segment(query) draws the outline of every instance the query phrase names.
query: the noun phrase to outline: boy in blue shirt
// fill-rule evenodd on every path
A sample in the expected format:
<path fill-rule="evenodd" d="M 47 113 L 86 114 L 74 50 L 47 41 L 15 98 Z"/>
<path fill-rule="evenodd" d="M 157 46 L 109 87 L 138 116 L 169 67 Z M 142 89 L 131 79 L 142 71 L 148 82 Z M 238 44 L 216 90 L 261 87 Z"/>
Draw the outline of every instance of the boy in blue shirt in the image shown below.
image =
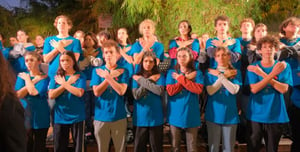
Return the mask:
<path fill-rule="evenodd" d="M 264 138 L 266 146 L 266 151 L 269 152 L 278 150 L 278 146 L 282 133 L 282 124 L 289 122 L 283 94 L 287 91 L 289 87 L 292 83 L 291 70 L 289 65 L 284 62 L 275 61 L 274 59 L 275 51 L 279 49 L 279 41 L 273 37 L 267 36 L 259 40 L 257 44 L 257 48 L 262 56 L 262 60 L 254 63 L 248 66 L 247 77 L 248 78 L 251 91 L 250 97 L 246 114 L 248 121 L 249 135 L 248 147 L 248 151 L 259 151 L 261 144 L 262 137 Z"/>
<path fill-rule="evenodd" d="M 126 91 L 129 77 L 128 76 L 128 70 L 121 66 L 117 64 L 117 57 L 119 53 L 119 49 L 117 43 L 112 40 L 108 40 L 102 44 L 103 54 L 104 59 L 106 64 L 93 70 L 92 79 L 90 84 L 93 88 L 93 92 L 97 98 L 95 104 L 95 114 L 94 121 L 95 135 L 98 146 L 98 151 L 104 152 L 108 152 L 110 139 L 112 139 L 115 147 L 115 151 L 121 152 L 125 152 L 125 137 L 127 124 L 125 107 L 124 102 L 124 95 Z"/>

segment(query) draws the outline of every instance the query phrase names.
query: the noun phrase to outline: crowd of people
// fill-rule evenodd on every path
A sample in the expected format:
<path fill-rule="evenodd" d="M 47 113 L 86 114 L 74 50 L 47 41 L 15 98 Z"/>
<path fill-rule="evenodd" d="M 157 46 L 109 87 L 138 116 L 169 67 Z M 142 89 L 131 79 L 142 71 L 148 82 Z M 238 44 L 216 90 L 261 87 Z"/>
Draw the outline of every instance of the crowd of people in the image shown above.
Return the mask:
<path fill-rule="evenodd" d="M 279 35 L 268 35 L 267 26 L 262 23 L 255 24 L 252 18 L 245 18 L 240 23 L 241 37 L 234 38 L 229 34 L 230 20 L 225 16 L 219 16 L 214 20 L 215 36 L 210 37 L 206 32 L 199 36 L 192 32 L 192 27 L 188 20 L 181 20 L 178 25 L 179 36 L 171 39 L 167 51 L 155 33 L 155 24 L 151 19 L 146 19 L 140 23 L 139 28 L 140 38 L 130 45 L 127 29 L 122 27 L 117 30 L 116 40 L 112 39 L 110 33 L 106 31 L 102 31 L 96 34 L 91 32 L 76 31 L 73 37 L 69 33 L 73 25 L 69 16 L 61 15 L 56 17 L 54 24 L 57 30 L 58 34 L 45 38 L 40 35 L 36 36 L 34 44 L 28 41 L 28 34 L 23 30 L 19 30 L 16 36 L 9 37 L 10 46 L 3 46 L 0 38 L 0 64 L 1 68 L 0 81 L 0 149 L 6 151 L 17 151 L 40 152 L 46 151 L 46 140 L 49 127 L 53 127 L 54 152 L 66 152 L 68 148 L 70 131 L 73 141 L 74 152 L 84 152 L 86 136 L 94 136 L 97 143 L 99 152 L 108 152 L 111 140 L 116 152 L 124 152 L 126 148 L 126 137 L 128 125 L 127 117 L 132 117 L 132 123 L 134 127 L 134 152 L 146 152 L 148 143 L 153 152 L 163 152 L 163 125 L 170 125 L 172 151 L 177 152 L 181 150 L 182 131 L 185 135 L 187 151 L 192 152 L 197 151 L 198 131 L 203 123 L 207 126 L 208 152 L 219 152 L 220 148 L 226 152 L 233 152 L 236 140 L 247 143 L 247 151 L 256 152 L 261 149 L 263 140 L 267 152 L 276 152 L 283 132 L 287 131 L 293 142 L 291 148 L 292 152 L 300 152 L 300 120 L 300 48 L 300 19 L 292 16 L 281 23 Z M 8 106 L 15 110 L 7 110 Z"/>

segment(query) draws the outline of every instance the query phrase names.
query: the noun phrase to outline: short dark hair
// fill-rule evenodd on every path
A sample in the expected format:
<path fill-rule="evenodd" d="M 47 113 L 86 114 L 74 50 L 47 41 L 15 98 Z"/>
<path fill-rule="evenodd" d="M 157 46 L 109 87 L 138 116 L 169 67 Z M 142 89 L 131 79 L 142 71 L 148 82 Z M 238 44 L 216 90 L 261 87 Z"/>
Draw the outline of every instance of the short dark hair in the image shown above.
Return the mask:
<path fill-rule="evenodd" d="M 100 37 L 102 36 L 106 37 L 108 39 L 112 38 L 111 37 L 110 33 L 106 31 L 101 31 L 96 35 Z"/>
<path fill-rule="evenodd" d="M 262 38 L 257 42 L 257 49 L 260 50 L 261 50 L 263 44 L 268 43 L 270 43 L 277 51 L 279 48 L 279 40 L 276 38 L 272 36 L 266 36 Z"/>
<path fill-rule="evenodd" d="M 119 54 L 119 48 L 117 42 L 115 42 L 115 41 L 110 39 L 110 40 L 105 41 L 102 45 L 102 49 L 104 50 L 104 48 L 115 47 L 116 50 Z"/>
<path fill-rule="evenodd" d="M 228 25 L 230 25 L 230 21 L 228 17 L 224 15 L 220 16 L 219 15 L 216 19 L 215 17 L 214 24 L 215 28 L 217 24 L 217 22 L 221 20 L 222 21 L 227 21 L 228 23 Z"/>

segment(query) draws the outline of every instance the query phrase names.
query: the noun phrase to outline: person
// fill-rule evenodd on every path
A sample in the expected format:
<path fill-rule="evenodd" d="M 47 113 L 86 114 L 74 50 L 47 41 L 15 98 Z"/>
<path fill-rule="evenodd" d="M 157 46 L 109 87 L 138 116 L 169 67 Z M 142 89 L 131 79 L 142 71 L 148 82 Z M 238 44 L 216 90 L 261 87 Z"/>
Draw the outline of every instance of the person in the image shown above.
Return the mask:
<path fill-rule="evenodd" d="M 210 38 L 208 33 L 204 33 L 201 35 L 202 36 L 198 38 L 200 45 L 200 50 L 205 50 L 206 46 L 206 43 L 209 38 Z"/>
<path fill-rule="evenodd" d="M 117 37 L 118 45 L 120 48 L 120 53 L 125 60 L 130 64 L 133 64 L 133 58 L 132 54 L 133 55 L 130 50 L 131 50 L 131 44 L 129 43 L 128 34 L 128 30 L 125 28 L 119 28 L 117 31 Z"/>
<path fill-rule="evenodd" d="M 85 141 L 91 141 L 94 139 L 93 132 L 93 121 L 94 111 L 95 101 L 95 97 L 93 93 L 93 89 L 90 87 L 90 83 L 92 76 L 92 72 L 95 67 L 100 67 L 103 63 L 102 57 L 100 57 L 100 53 L 98 49 L 97 41 L 96 37 L 94 33 L 89 32 L 87 33 L 86 33 L 84 37 L 83 54 L 83 60 L 79 62 L 79 67 L 85 75 L 87 80 L 86 83 L 86 90 L 87 90 L 84 95 L 85 102 L 86 122 L 86 131 L 85 136 L 87 140 Z"/>
<path fill-rule="evenodd" d="M 5 48 L 4 47 L 3 54 L 4 57 L 7 61 L 9 57 L 9 52 L 13 49 L 14 45 L 18 43 L 18 41 L 16 37 L 12 36 L 13 37 L 9 37 L 9 46 Z"/>
<path fill-rule="evenodd" d="M 176 152 L 180 151 L 181 135 L 181 131 L 184 130 L 185 131 L 187 147 L 187 151 L 197 151 L 197 142 L 198 128 L 200 125 L 200 115 L 199 96 L 203 89 L 203 76 L 201 71 L 195 69 L 193 62 L 193 57 L 192 53 L 189 48 L 184 47 L 177 50 L 177 63 L 174 69 L 170 69 L 167 74 L 166 79 L 166 89 L 168 94 L 167 117 L 167 121 L 170 125 L 170 128 L 172 140 L 172 151 Z"/>
<path fill-rule="evenodd" d="M 78 30 L 74 33 L 73 37 L 79 40 L 82 48 L 83 48 L 84 44 L 84 40 L 85 34 L 82 30 Z"/>
<path fill-rule="evenodd" d="M 119 50 L 118 46 L 116 42 L 112 40 L 106 40 L 102 45 L 103 53 L 103 57 L 105 61 L 105 65 L 98 67 L 93 70 L 92 79 L 90 84 L 93 89 L 94 95 L 97 97 L 95 103 L 94 130 L 94 132 L 98 147 L 98 151 L 104 152 L 108 152 L 110 140 L 112 139 L 116 152 L 125 152 L 125 139 L 127 124 L 125 107 L 124 100 L 124 95 L 126 91 L 129 77 L 127 69 L 120 67 L 117 63 L 117 54 L 119 54 Z"/>
<path fill-rule="evenodd" d="M 25 72 L 27 71 L 24 58 L 24 54 L 27 52 L 33 51 L 36 49 L 34 45 L 28 41 L 29 36 L 27 34 L 24 30 L 19 30 L 18 29 L 17 34 L 18 43 L 17 43 L 14 45 L 12 50 L 10 50 L 9 55 L 9 59 L 10 63 L 12 66 L 15 72 L 15 74 L 17 74 L 21 72 Z"/>
<path fill-rule="evenodd" d="M 74 151 L 76 152 L 80 152 L 84 151 L 84 131 L 85 109 L 83 96 L 86 85 L 86 78 L 84 74 L 80 72 L 77 63 L 74 53 L 70 51 L 66 51 L 60 54 L 59 61 L 59 67 L 56 76 L 51 78 L 49 86 L 49 97 L 51 100 L 55 99 L 56 103 L 54 106 L 54 152 L 66 152 L 68 148 L 69 138 L 69 130 L 71 129 L 72 134 Z"/>
<path fill-rule="evenodd" d="M 205 118 L 207 126 L 208 134 L 208 144 L 210 152 L 219 152 L 220 141 L 222 136 L 222 151 L 226 152 L 230 152 L 234 151 L 234 147 L 236 139 L 237 124 L 239 123 L 239 116 L 238 112 L 236 96 L 239 90 L 242 83 L 242 79 L 240 70 L 235 68 L 231 65 L 230 58 L 230 53 L 228 49 L 224 47 L 217 47 L 215 53 L 215 60 L 218 65 L 216 69 L 210 69 L 206 72 L 205 79 L 205 83 L 208 96 L 205 114 Z"/>
<path fill-rule="evenodd" d="M 249 139 L 247 145 L 247 151 L 259 151 L 261 147 L 261 142 L 263 137 L 265 142 L 266 152 L 274 152 L 278 151 L 278 147 L 279 143 L 282 133 L 282 126 L 289 121 L 283 94 L 288 91 L 289 86 L 292 85 L 292 78 L 290 65 L 283 62 L 278 61 L 274 60 L 274 56 L 275 52 L 279 49 L 279 41 L 275 38 L 270 36 L 266 36 L 257 41 L 257 48 L 263 59 L 248 66 L 247 71 L 247 76 L 250 87 L 251 92 L 246 114 L 248 121 L 248 129 Z"/>
<path fill-rule="evenodd" d="M 154 53 L 149 51 L 144 53 L 141 63 L 140 69 L 138 73 L 133 76 L 132 92 L 135 100 L 134 99 L 133 125 L 136 126 L 135 138 L 134 149 L 135 152 L 147 151 L 147 144 L 149 140 L 150 146 L 152 151 L 159 152 L 163 151 L 162 147 L 163 137 L 163 127 L 164 119 L 163 114 L 162 97 L 163 91 L 165 78 L 159 71 L 156 62 L 156 57 Z"/>
<path fill-rule="evenodd" d="M 59 66 L 59 59 L 62 53 L 68 50 L 74 53 L 77 62 L 82 52 L 80 41 L 69 35 L 69 31 L 71 30 L 72 26 L 72 22 L 68 16 L 64 15 L 60 15 L 55 18 L 54 25 L 58 31 L 58 35 L 48 37 L 45 39 L 44 48 L 43 54 L 44 62 L 49 64 L 48 76 L 51 78 L 55 76 L 58 68 Z"/>
<path fill-rule="evenodd" d="M 132 46 L 131 51 L 133 54 L 134 64 L 140 64 L 141 61 L 144 53 L 147 51 L 152 51 L 156 54 L 157 60 L 156 64 L 157 63 L 158 64 L 163 60 L 164 56 L 164 48 L 162 43 L 158 42 L 156 37 L 154 33 L 155 33 L 155 24 L 152 20 L 148 19 L 146 19 L 140 23 L 139 28 L 139 33 L 143 36 L 137 40 Z M 138 66 L 137 69 L 139 68 Z"/>
<path fill-rule="evenodd" d="M 24 122 L 28 125 L 27 132 L 27 152 L 46 152 L 46 138 L 48 130 L 50 123 L 50 111 L 47 100 L 47 96 L 49 80 L 48 76 L 40 71 L 39 67 L 42 61 L 42 57 L 36 52 L 28 52 L 24 55 L 25 59 L 25 62 L 28 72 L 23 72 L 18 75 L 15 87 L 16 92 L 18 97 L 21 101 L 25 110 L 26 110 L 25 115 L 27 117 Z"/>
<path fill-rule="evenodd" d="M 7 152 L 26 152 L 26 132 L 24 122 L 25 121 L 24 116 L 24 110 L 14 90 L 14 76 L 11 76 L 14 74 L 8 63 L 0 52 L 0 67 L 2 72 L 3 72 L 0 76 L 0 133 L 0 151 Z"/>
<path fill-rule="evenodd" d="M 254 28 L 253 33 L 253 37 L 250 43 L 248 44 L 247 49 L 248 63 L 251 64 L 260 60 L 261 60 L 261 55 L 257 50 L 257 42 L 262 38 L 266 36 L 267 36 L 268 32 L 266 31 L 268 30 L 266 25 L 262 23 L 258 23 Z"/>
<path fill-rule="evenodd" d="M 200 45 L 198 39 L 194 39 L 191 37 L 192 27 L 188 20 L 183 20 L 178 23 L 178 28 L 180 35 L 180 36 L 175 38 L 175 39 L 170 40 L 169 45 L 169 55 L 171 59 L 171 68 L 175 68 L 174 67 L 176 64 L 176 56 L 177 50 L 183 47 L 187 47 L 190 48 L 193 54 L 193 59 L 195 60 L 197 59 L 200 52 Z"/>
<path fill-rule="evenodd" d="M 295 17 L 290 17 L 283 21 L 281 25 L 280 26 L 280 32 L 283 36 L 284 37 L 280 38 L 281 46 L 279 60 L 283 60 L 287 62 L 291 66 L 293 83 L 292 90 L 287 93 L 285 97 L 286 105 L 289 113 L 291 129 L 291 135 L 287 127 L 284 133 L 287 136 L 291 136 L 293 142 L 291 146 L 291 152 L 295 152 L 300 150 L 300 140 L 298 128 L 300 126 L 298 121 L 297 118 L 299 117 L 300 107 L 300 101 L 298 95 L 299 97 L 300 88 L 299 90 L 300 82 L 299 76 L 300 70 L 299 58 L 300 44 L 300 37 L 297 36 L 297 34 L 300 30 L 300 19 Z"/>
<path fill-rule="evenodd" d="M 37 35 L 35 38 L 35 42 L 36 52 L 40 55 L 42 56 L 43 55 L 44 43 L 44 37 L 41 35 Z"/>
<path fill-rule="evenodd" d="M 221 46 L 226 47 L 230 50 L 231 54 L 231 61 L 234 67 L 238 69 L 240 69 L 241 64 L 240 59 L 241 61 L 241 53 L 240 42 L 235 39 L 231 38 L 229 32 L 228 33 L 229 27 L 229 23 L 230 25 L 229 18 L 226 16 L 219 16 L 215 19 L 214 23 L 215 29 L 217 33 L 217 36 L 213 38 L 208 39 L 206 43 L 206 52 L 210 59 L 210 66 L 208 67 L 212 68 L 217 66 L 215 61 L 214 60 L 214 52 L 216 47 L 220 47 Z"/>

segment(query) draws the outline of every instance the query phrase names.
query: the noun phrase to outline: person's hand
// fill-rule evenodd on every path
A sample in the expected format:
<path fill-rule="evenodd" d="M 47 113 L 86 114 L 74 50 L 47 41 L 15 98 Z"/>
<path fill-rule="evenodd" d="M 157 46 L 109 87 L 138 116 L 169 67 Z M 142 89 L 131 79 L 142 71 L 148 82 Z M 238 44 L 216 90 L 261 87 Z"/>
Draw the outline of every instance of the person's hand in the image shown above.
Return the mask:
<path fill-rule="evenodd" d="M 48 76 L 46 75 L 38 75 L 36 76 L 32 79 L 33 84 L 34 83 L 35 84 L 41 80 L 46 78 Z"/>
<path fill-rule="evenodd" d="M 67 82 L 70 84 L 73 84 L 74 83 L 79 79 L 80 75 L 81 74 L 78 74 L 70 76 Z"/>
<path fill-rule="evenodd" d="M 176 80 L 177 80 L 178 77 L 182 75 L 175 72 L 172 73 L 172 78 Z"/>
<path fill-rule="evenodd" d="M 225 40 L 225 42 L 223 44 L 224 48 L 225 47 L 232 45 L 236 43 L 235 39 L 229 39 Z"/>
<path fill-rule="evenodd" d="M 140 38 L 139 41 L 143 49 L 143 50 L 148 51 L 150 51 L 150 48 L 154 45 L 155 41 L 155 39 L 153 38 L 151 38 L 147 41 L 143 40 L 145 39 Z"/>
<path fill-rule="evenodd" d="M 30 79 L 30 75 L 28 73 L 22 72 L 23 73 L 19 73 L 19 77 L 23 79 L 25 81 L 31 80 Z"/>
<path fill-rule="evenodd" d="M 286 67 L 286 63 L 284 62 L 278 62 L 273 68 L 271 74 L 272 72 L 275 76 L 280 74 Z"/>
<path fill-rule="evenodd" d="M 248 50 L 252 51 L 256 51 L 256 47 L 257 49 L 256 45 L 249 44 L 248 46 Z"/>
<path fill-rule="evenodd" d="M 111 69 L 110 74 L 113 78 L 118 77 L 122 74 L 123 74 L 124 70 L 124 69 L 115 69 L 117 70 L 112 70 Z"/>
<path fill-rule="evenodd" d="M 97 75 L 101 77 L 101 78 L 105 78 L 105 74 L 103 73 L 107 70 L 103 70 L 99 68 L 100 69 L 96 69 L 96 71 Z"/>
<path fill-rule="evenodd" d="M 158 82 L 156 81 L 160 78 L 160 74 L 156 74 L 149 77 L 149 79 L 153 80 L 154 82 Z"/>
<path fill-rule="evenodd" d="M 262 77 L 264 73 L 264 72 L 258 65 L 254 66 L 256 65 L 249 65 L 247 68 L 248 70 L 256 74 L 257 75 Z"/>
<path fill-rule="evenodd" d="M 58 75 L 56 75 L 55 78 L 56 83 L 61 84 L 59 85 L 64 85 L 62 84 L 66 83 L 65 79 L 66 78 Z"/>
<path fill-rule="evenodd" d="M 136 81 L 142 77 L 139 75 L 133 75 L 132 78 Z"/>
<path fill-rule="evenodd" d="M 220 74 L 220 70 L 219 72 L 218 70 L 209 68 L 208 71 L 209 73 L 215 76 L 218 76 Z"/>
<path fill-rule="evenodd" d="M 185 77 L 190 80 L 192 80 L 196 77 L 197 73 L 197 71 L 195 71 L 185 74 Z"/>
<path fill-rule="evenodd" d="M 65 52 L 64 51 L 64 49 L 62 41 L 58 41 L 58 43 L 56 40 L 52 39 L 51 41 L 50 39 L 50 45 L 56 49 L 61 53 Z"/>
<path fill-rule="evenodd" d="M 233 79 L 237 74 L 237 70 L 233 69 L 227 69 L 228 70 L 225 70 L 224 75 L 228 80 L 228 78 Z"/>
<path fill-rule="evenodd" d="M 212 45 L 213 45 L 217 47 L 219 47 L 223 45 L 223 42 L 220 40 L 213 40 L 211 41 Z"/>

